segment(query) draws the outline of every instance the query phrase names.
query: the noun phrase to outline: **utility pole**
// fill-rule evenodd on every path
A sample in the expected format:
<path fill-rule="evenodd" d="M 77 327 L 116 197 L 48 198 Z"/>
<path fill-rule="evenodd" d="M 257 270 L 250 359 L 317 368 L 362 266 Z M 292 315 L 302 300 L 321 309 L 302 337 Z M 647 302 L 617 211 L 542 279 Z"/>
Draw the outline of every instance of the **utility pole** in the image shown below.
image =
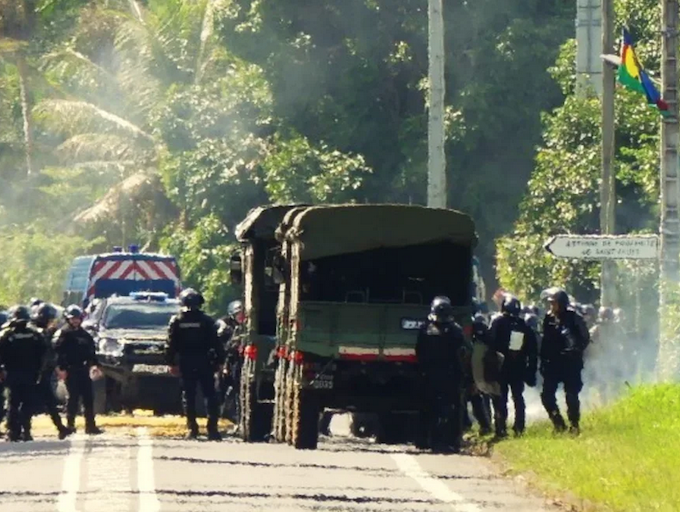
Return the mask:
<path fill-rule="evenodd" d="M 603 40 L 602 29 L 603 9 L 602 0 L 577 0 L 576 35 L 577 52 L 576 57 L 576 93 L 578 97 L 586 97 L 589 91 L 594 91 L 601 99 L 603 88 L 603 81 L 602 77 L 603 65 L 601 57 Z"/>
<path fill-rule="evenodd" d="M 444 68 L 445 64 L 443 11 L 442 0 L 429 0 L 429 104 L 428 135 L 428 207 L 447 208 L 447 186 L 446 173 L 444 111 L 445 85 Z"/>
<path fill-rule="evenodd" d="M 600 190 L 601 207 L 600 212 L 600 230 L 602 235 L 610 235 L 615 234 L 615 204 L 616 200 L 614 162 L 615 156 L 615 126 L 614 111 L 615 89 L 615 76 L 613 66 L 604 65 L 602 76 L 602 107 L 601 116 L 602 130 L 601 153 L 602 175 Z M 614 53 L 614 0 L 601 0 L 602 38 L 602 51 L 605 55 Z M 602 262 L 601 283 L 601 305 L 612 307 L 616 300 L 615 277 L 616 265 L 613 260 L 606 260 Z"/>
<path fill-rule="evenodd" d="M 662 328 L 660 341 L 658 367 L 662 378 L 675 378 L 678 368 L 675 332 L 664 332 L 663 326 L 668 320 L 668 308 L 671 304 L 671 291 L 678 281 L 679 274 L 678 270 L 680 249 L 680 221 L 678 217 L 678 99 L 677 91 L 678 83 L 677 53 L 678 41 L 678 0 L 661 0 L 662 6 L 661 14 L 662 18 L 662 97 L 668 105 L 668 115 L 661 121 L 660 174 L 661 202 L 660 231 L 660 268 L 661 272 L 660 295 L 660 315 Z"/>

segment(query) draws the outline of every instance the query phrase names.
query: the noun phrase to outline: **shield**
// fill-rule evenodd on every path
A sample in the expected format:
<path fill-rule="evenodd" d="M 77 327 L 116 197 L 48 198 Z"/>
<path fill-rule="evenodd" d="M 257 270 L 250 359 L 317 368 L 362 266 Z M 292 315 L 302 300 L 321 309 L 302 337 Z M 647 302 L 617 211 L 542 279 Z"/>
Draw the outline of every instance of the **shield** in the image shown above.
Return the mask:
<path fill-rule="evenodd" d="M 502 354 L 489 350 L 488 346 L 481 342 L 477 341 L 473 343 L 472 362 L 472 368 L 473 376 L 476 386 L 481 392 L 486 394 L 500 396 L 501 393 L 499 381 L 500 375 L 500 370 L 502 366 L 504 357 Z"/>

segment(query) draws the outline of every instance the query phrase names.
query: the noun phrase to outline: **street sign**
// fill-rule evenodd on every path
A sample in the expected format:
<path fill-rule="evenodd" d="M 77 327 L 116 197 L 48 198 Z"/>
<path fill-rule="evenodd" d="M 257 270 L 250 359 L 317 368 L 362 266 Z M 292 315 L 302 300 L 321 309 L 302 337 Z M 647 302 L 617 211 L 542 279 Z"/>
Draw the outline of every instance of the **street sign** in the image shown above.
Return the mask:
<path fill-rule="evenodd" d="M 544 247 L 547 251 L 557 257 L 573 259 L 598 260 L 627 259 L 658 259 L 659 237 L 655 235 L 622 235 L 618 236 L 598 235 L 556 235 L 547 242 Z"/>

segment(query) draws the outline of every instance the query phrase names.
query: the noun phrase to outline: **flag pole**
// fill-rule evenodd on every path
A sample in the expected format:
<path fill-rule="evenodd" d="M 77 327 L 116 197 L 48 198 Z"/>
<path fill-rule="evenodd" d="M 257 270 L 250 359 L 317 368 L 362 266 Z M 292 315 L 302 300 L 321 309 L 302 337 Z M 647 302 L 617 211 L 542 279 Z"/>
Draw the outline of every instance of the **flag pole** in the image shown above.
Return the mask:
<path fill-rule="evenodd" d="M 603 68 L 602 81 L 602 103 L 601 120 L 602 128 L 601 151 L 601 174 L 600 197 L 601 201 L 600 216 L 600 232 L 604 235 L 611 235 L 616 233 L 615 212 L 615 202 L 616 198 L 614 165 L 615 151 L 615 130 L 614 107 L 615 83 L 615 68 L 606 64 Z M 601 306 L 613 306 L 616 301 L 615 272 L 616 268 L 614 260 L 604 260 L 602 264 L 601 281 Z M 602 0 L 602 49 L 604 54 L 612 54 L 614 50 L 614 15 L 613 0 Z"/>

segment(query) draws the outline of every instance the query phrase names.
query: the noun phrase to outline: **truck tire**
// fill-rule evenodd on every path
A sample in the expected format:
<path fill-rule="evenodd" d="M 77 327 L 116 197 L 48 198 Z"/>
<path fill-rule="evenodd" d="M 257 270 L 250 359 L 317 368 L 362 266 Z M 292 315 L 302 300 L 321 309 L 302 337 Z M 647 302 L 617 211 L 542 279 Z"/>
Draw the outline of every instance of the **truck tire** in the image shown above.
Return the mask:
<path fill-rule="evenodd" d="M 275 376 L 275 399 L 274 408 L 273 431 L 274 437 L 277 442 L 284 442 L 286 439 L 286 421 L 287 415 L 286 400 L 287 384 L 286 380 L 288 368 L 288 361 L 284 358 L 279 358 Z"/>
<path fill-rule="evenodd" d="M 317 449 L 319 432 L 318 425 L 320 409 L 318 398 L 315 392 L 311 390 L 302 388 L 302 369 L 301 365 L 295 364 L 295 397 L 293 405 L 292 440 L 293 446 L 297 449 Z"/>
<path fill-rule="evenodd" d="M 285 442 L 291 446 L 293 443 L 293 427 L 294 405 L 296 394 L 296 389 L 294 376 L 295 366 L 293 362 L 288 362 L 286 366 L 285 378 L 284 383 L 285 387 L 284 406 L 283 406 Z"/>
<path fill-rule="evenodd" d="M 265 441 L 271 431 L 272 413 L 272 407 L 268 404 L 262 404 L 257 402 L 257 383 L 254 377 L 254 362 L 251 360 L 246 360 L 244 364 L 243 371 L 241 377 L 242 389 L 241 402 L 242 406 L 241 417 L 241 436 L 244 441 L 249 442 L 260 442 Z"/>
<path fill-rule="evenodd" d="M 409 415 L 404 414 L 384 413 L 379 416 L 379 421 L 378 430 L 376 438 L 376 442 L 389 445 L 406 443 L 411 441 Z"/>

